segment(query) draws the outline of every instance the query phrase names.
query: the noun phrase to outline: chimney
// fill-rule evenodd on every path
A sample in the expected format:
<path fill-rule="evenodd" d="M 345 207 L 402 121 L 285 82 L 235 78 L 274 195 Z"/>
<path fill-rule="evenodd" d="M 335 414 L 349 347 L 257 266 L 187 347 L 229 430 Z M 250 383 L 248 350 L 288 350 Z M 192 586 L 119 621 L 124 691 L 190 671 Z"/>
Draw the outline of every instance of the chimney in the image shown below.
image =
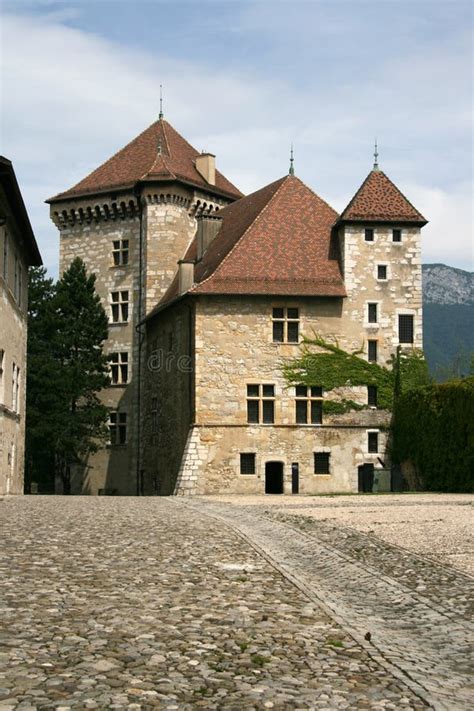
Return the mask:
<path fill-rule="evenodd" d="M 194 284 L 194 262 L 189 262 L 181 260 L 178 263 L 179 267 L 179 271 L 178 275 L 179 279 L 179 295 L 182 295 L 191 289 Z"/>
<path fill-rule="evenodd" d="M 197 260 L 201 259 L 208 248 L 219 232 L 222 222 L 222 217 L 220 217 L 219 213 L 209 213 L 207 214 L 202 214 L 197 217 Z"/>
<path fill-rule="evenodd" d="M 196 158 L 195 162 L 196 168 L 202 177 L 211 185 L 215 185 L 215 155 L 209 153 L 203 152 Z"/>

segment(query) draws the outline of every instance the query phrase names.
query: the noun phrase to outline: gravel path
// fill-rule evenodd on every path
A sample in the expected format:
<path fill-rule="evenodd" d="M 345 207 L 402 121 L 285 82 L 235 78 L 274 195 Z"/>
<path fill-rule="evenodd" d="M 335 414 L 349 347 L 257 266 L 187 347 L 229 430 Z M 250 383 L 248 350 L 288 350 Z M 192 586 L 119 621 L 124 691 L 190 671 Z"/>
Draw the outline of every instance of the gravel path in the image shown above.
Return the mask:
<path fill-rule="evenodd" d="M 0 500 L 0 711 L 41 711 L 79 709 L 170 709 L 234 709 L 423 709 L 427 705 L 380 660 L 368 653 L 369 644 L 357 643 L 347 630 L 287 579 L 259 552 L 225 523 L 206 515 L 207 502 L 195 502 L 196 510 L 175 499 L 146 498 L 20 497 Z M 267 520 L 276 529 L 285 523 Z"/>

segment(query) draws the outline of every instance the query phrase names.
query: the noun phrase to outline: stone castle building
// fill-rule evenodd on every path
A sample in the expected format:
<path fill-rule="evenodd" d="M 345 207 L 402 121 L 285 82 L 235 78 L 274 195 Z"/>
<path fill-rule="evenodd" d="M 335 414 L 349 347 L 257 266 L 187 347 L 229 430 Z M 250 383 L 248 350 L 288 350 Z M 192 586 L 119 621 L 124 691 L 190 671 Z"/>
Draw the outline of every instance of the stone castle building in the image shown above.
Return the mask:
<path fill-rule="evenodd" d="M 41 258 L 11 161 L 0 155 L 0 495 L 22 494 L 24 489 L 24 458 L 26 379 L 27 307 L 28 295 L 28 266 L 41 266 Z"/>
<path fill-rule="evenodd" d="M 376 164 L 341 216 L 291 173 L 245 198 L 216 168 L 213 154 L 199 154 L 160 116 L 159 120 L 75 187 L 50 200 L 52 217 L 61 232 L 61 270 L 77 255 L 97 274 L 97 288 L 111 320 L 107 348 L 110 355 L 112 384 L 103 395 L 110 409 L 110 444 L 77 472 L 73 490 L 94 493 L 146 494 L 199 493 L 309 493 L 357 490 L 361 469 L 387 466 L 385 451 L 390 414 L 377 408 L 376 388 L 350 386 L 326 393 L 324 384 L 288 386 L 281 365 L 300 353 L 302 339 L 315 333 L 336 340 L 344 350 L 354 351 L 362 347 L 365 359 L 386 364 L 399 346 L 422 348 L 422 315 L 420 229 L 427 222 Z M 331 416 L 324 412 L 324 400 L 348 396 L 366 408 Z"/>

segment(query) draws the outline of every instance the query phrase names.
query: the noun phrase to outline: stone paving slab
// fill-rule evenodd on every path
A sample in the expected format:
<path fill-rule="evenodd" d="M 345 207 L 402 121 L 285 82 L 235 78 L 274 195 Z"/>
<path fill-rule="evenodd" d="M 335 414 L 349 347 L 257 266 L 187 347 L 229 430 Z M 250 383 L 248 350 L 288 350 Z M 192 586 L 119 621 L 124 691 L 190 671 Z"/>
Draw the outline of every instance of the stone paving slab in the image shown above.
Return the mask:
<path fill-rule="evenodd" d="M 313 599 L 324 603 L 339 621 L 360 640 L 370 631 L 372 649 L 423 689 L 436 708 L 455 709 L 471 709 L 473 704 L 472 673 L 472 629 L 468 607 L 472 599 L 473 581 L 467 576 L 360 533 L 314 520 L 284 514 L 274 507 L 246 505 L 242 501 L 231 503 L 198 499 L 190 503 L 194 508 L 215 516 L 233 526 L 270 557 L 280 568 L 298 581 Z"/>
<path fill-rule="evenodd" d="M 376 659 L 337 622 L 278 571 L 270 561 L 223 521 L 207 516 L 204 508 L 193 509 L 172 499 L 60 497 L 19 497 L 0 500 L 0 711 L 40 711 L 80 709 L 178 710 L 197 709 L 247 710 L 274 709 L 423 709 L 428 704 Z"/>

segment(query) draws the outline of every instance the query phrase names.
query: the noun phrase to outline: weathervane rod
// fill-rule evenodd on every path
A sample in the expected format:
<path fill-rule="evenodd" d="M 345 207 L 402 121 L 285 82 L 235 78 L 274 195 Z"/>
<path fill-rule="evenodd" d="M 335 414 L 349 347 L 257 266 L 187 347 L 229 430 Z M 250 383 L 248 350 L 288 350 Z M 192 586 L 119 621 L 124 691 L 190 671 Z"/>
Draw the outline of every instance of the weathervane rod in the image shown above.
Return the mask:
<path fill-rule="evenodd" d="M 377 171 L 379 170 L 378 159 L 378 151 L 377 138 L 375 138 L 374 160 L 373 170 Z"/>
<path fill-rule="evenodd" d="M 160 83 L 160 106 L 159 119 L 163 119 L 164 116 L 163 111 L 163 105 L 162 90 L 162 86 Z"/>
<path fill-rule="evenodd" d="M 294 175 L 294 160 L 293 147 L 293 143 L 291 143 L 290 156 L 290 162 L 289 175 Z"/>

